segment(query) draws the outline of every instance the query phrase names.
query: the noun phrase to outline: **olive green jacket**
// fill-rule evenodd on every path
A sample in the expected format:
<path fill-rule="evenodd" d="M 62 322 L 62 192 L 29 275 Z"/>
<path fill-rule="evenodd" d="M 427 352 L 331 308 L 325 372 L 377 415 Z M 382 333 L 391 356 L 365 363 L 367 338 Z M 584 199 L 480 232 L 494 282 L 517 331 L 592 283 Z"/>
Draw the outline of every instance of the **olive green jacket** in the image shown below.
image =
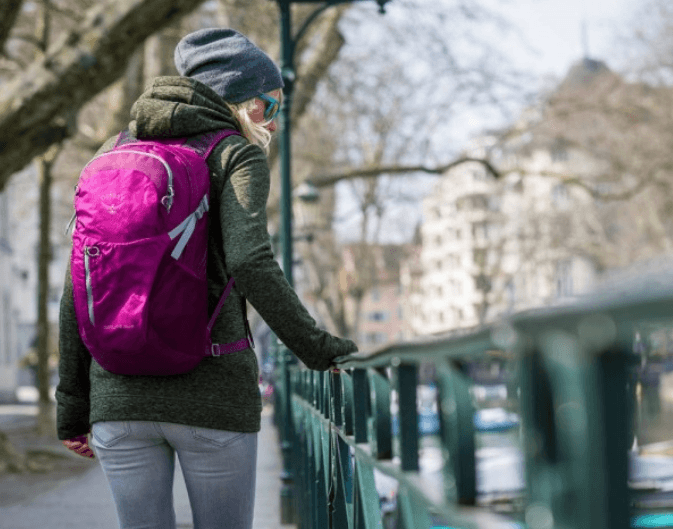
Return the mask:
<path fill-rule="evenodd" d="M 245 338 L 246 332 L 241 296 L 247 299 L 282 342 L 311 369 L 326 370 L 334 358 L 358 350 L 353 342 L 335 337 L 319 329 L 288 283 L 274 258 L 267 228 L 266 207 L 270 184 L 269 168 L 264 152 L 241 136 L 228 136 L 216 147 L 208 158 L 211 175 L 208 264 L 209 308 L 212 313 L 229 278 L 235 278 L 235 288 L 225 303 L 212 332 L 213 343 L 229 343 Z M 218 357 L 206 357 L 192 372 L 171 376 L 125 376 L 107 372 L 90 356 L 79 335 L 74 308 L 71 277 L 68 270 L 61 303 L 59 384 L 56 390 L 58 439 L 68 439 L 88 432 L 92 423 L 99 421 L 128 420 L 159 421 L 240 432 L 256 432 L 260 429 L 261 399 L 258 387 L 259 375 L 256 357 L 251 349 Z M 225 103 L 213 90 L 195 80 L 183 77 L 159 77 L 133 105 L 129 129 L 132 135 L 141 139 L 191 136 L 223 129 L 241 129 Z M 116 138 L 111 138 L 98 152 L 105 152 L 113 147 Z"/>

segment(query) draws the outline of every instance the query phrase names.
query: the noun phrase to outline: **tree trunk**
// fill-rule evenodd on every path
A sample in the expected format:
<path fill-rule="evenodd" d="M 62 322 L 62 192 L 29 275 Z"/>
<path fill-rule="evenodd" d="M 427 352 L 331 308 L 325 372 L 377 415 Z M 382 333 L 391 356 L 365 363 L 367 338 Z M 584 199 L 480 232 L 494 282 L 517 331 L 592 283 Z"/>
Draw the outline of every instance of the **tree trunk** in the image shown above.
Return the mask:
<path fill-rule="evenodd" d="M 127 67 L 122 81 L 116 89 L 117 95 L 110 98 L 112 112 L 102 137 L 106 139 L 126 128 L 130 120 L 130 111 L 133 104 L 142 93 L 145 85 L 144 73 L 144 57 L 143 50 L 138 50 L 132 56 Z"/>
<path fill-rule="evenodd" d="M 50 238 L 51 226 L 51 205 L 52 167 L 59 150 L 59 147 L 52 147 L 47 153 L 37 159 L 39 183 L 40 187 L 39 206 L 39 230 L 40 234 L 38 260 L 38 283 L 37 348 L 37 357 L 38 363 L 37 380 L 39 399 L 38 431 L 40 435 L 50 435 L 55 434 L 55 427 L 52 417 L 52 404 L 49 393 L 50 380 L 49 357 L 49 332 L 48 309 L 49 277 L 49 265 L 53 257 Z"/>
<path fill-rule="evenodd" d="M 204 0 L 109 0 L 90 9 L 80 31 L 70 31 L 48 51 L 45 57 L 35 61 L 22 73 L 5 85 L 0 97 L 0 191 L 4 188 L 9 178 L 37 156 L 45 152 L 54 142 L 45 137 L 45 132 L 51 130 L 58 119 L 79 109 L 94 96 L 117 79 L 124 71 L 132 55 L 147 37 L 198 7 Z M 61 140 L 70 131 L 62 127 L 56 137 Z"/>
<path fill-rule="evenodd" d="M 179 20 L 148 38 L 144 47 L 144 84 L 149 84 L 153 78 L 161 76 L 172 75 L 178 75 L 174 62 L 174 52 L 175 48 L 182 37 L 181 21 Z"/>

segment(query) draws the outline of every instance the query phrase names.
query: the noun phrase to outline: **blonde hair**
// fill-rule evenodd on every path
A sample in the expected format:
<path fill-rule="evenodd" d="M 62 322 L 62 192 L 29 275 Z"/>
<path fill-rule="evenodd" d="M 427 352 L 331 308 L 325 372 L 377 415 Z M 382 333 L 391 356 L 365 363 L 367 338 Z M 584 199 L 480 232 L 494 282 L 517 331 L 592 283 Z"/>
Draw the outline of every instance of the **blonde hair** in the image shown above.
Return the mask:
<path fill-rule="evenodd" d="M 266 127 L 270 124 L 272 120 L 264 121 L 256 124 L 250 117 L 250 113 L 254 110 L 257 104 L 255 97 L 246 101 L 237 104 L 229 103 L 228 104 L 232 112 L 239 122 L 241 126 L 243 134 L 250 142 L 262 148 L 267 155 L 269 152 L 269 146 L 272 134 Z"/>

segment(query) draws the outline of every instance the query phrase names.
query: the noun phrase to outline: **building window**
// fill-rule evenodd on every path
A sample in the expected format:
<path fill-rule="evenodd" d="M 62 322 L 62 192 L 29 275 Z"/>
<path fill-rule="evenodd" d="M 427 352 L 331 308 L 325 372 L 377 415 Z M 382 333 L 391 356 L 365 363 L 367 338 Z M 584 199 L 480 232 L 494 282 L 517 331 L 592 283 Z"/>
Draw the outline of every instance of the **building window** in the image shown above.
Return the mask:
<path fill-rule="evenodd" d="M 557 294 L 558 297 L 564 297 L 571 296 L 573 292 L 572 262 L 569 260 L 561 260 L 556 263 L 556 272 Z"/>
<path fill-rule="evenodd" d="M 567 209 L 570 204 L 570 198 L 568 189 L 565 184 L 560 183 L 556 185 L 552 188 L 551 194 L 552 202 L 555 206 L 561 209 Z"/>
<path fill-rule="evenodd" d="M 550 149 L 550 157 L 553 162 L 564 162 L 569 160 L 569 154 L 567 148 L 567 142 L 561 140 L 557 140 Z"/>
<path fill-rule="evenodd" d="M 388 340 L 388 336 L 384 333 L 367 333 L 365 336 L 365 342 L 371 345 L 380 345 L 386 343 Z"/>
<path fill-rule="evenodd" d="M 488 199 L 487 195 L 480 194 L 478 195 L 473 195 L 471 198 L 472 208 L 479 210 L 484 210 L 488 208 Z"/>
<path fill-rule="evenodd" d="M 487 249 L 474 249 L 473 254 L 474 264 L 480 268 L 484 268 L 486 264 L 487 253 Z"/>
<path fill-rule="evenodd" d="M 481 239 L 485 239 L 487 236 L 487 222 L 478 222 L 472 224 L 472 234 L 474 238 Z"/>
<path fill-rule="evenodd" d="M 474 277 L 475 285 L 475 289 L 482 292 L 490 292 L 492 284 L 491 283 L 491 278 L 484 274 L 479 275 Z"/>
<path fill-rule="evenodd" d="M 508 309 L 511 311 L 514 306 L 516 301 L 516 290 L 515 285 L 513 279 L 510 279 L 507 283 L 505 288 L 507 301 L 508 305 Z"/>
<path fill-rule="evenodd" d="M 487 223 L 486 226 L 486 235 L 489 240 L 495 240 L 499 237 L 500 231 L 500 225 L 495 223 Z"/>
<path fill-rule="evenodd" d="M 390 316 L 389 312 L 381 311 L 375 311 L 370 313 L 369 312 L 368 320 L 374 322 L 384 322 L 388 321 Z"/>

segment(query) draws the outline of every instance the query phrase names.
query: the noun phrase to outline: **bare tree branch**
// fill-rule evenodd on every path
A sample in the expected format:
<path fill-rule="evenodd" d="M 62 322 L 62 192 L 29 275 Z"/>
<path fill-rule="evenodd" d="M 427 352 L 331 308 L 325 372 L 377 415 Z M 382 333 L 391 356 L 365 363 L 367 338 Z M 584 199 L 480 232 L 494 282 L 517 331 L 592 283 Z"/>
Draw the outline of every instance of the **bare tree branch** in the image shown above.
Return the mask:
<path fill-rule="evenodd" d="M 15 74 L 21 70 L 25 69 L 27 65 L 20 60 L 5 53 L 0 53 L 0 64 L 5 62 L 8 66 L 0 65 L 0 68 L 4 71 L 11 74 Z"/>
<path fill-rule="evenodd" d="M 81 12 L 79 12 L 66 6 L 58 5 L 50 2 L 47 7 L 51 11 L 67 17 L 72 20 L 79 23 L 83 23 L 85 19 Z"/>
<path fill-rule="evenodd" d="M 474 162 L 482 164 L 490 174 L 496 178 L 500 178 L 504 173 L 494 167 L 490 161 L 482 158 L 466 157 L 461 157 L 447 164 L 435 167 L 430 167 L 422 165 L 412 165 L 408 166 L 400 165 L 367 167 L 351 169 L 340 173 L 336 173 L 317 175 L 311 179 L 311 183 L 317 187 L 328 187 L 342 180 L 348 180 L 358 178 L 376 178 L 384 174 L 404 174 L 418 172 L 441 175 L 455 167 L 465 163 Z"/>
<path fill-rule="evenodd" d="M 325 20 L 321 32 L 322 38 L 307 63 L 299 65 L 299 72 L 293 98 L 293 103 L 291 111 L 291 122 L 296 123 L 303 116 L 316 91 L 319 81 L 324 78 L 326 73 L 330 66 L 336 59 L 345 42 L 338 28 L 338 24 L 347 6 L 341 6 L 332 10 L 325 15 Z M 278 156 L 278 142 L 272 142 L 269 157 L 270 166 L 274 164 Z"/>
<path fill-rule="evenodd" d="M 4 50 L 4 47 L 7 40 L 17 18 L 21 10 L 23 0 L 3 0 L 0 4 L 0 50 Z"/>
<path fill-rule="evenodd" d="M 12 39 L 20 40 L 32 45 L 39 50 L 42 51 L 42 41 L 33 35 L 25 34 L 19 34 L 14 36 L 13 34 Z"/>
<path fill-rule="evenodd" d="M 569 174 L 552 171 L 534 171 L 521 167 L 510 167 L 506 169 L 498 169 L 487 159 L 468 157 L 462 157 L 447 164 L 435 167 L 429 167 L 420 165 L 406 166 L 380 166 L 365 168 L 358 168 L 336 173 L 318 175 L 310 180 L 311 184 L 318 188 L 329 187 L 340 181 L 361 178 L 365 179 L 376 178 L 384 174 L 391 175 L 395 174 L 400 175 L 417 172 L 424 172 L 430 174 L 442 175 L 451 169 L 465 163 L 478 163 L 484 166 L 491 175 L 499 179 L 508 174 L 518 173 L 522 175 L 533 174 L 540 176 L 555 178 L 567 185 L 580 187 L 595 199 L 606 201 L 622 201 L 631 199 L 658 181 L 652 177 L 639 179 L 632 187 L 624 191 L 612 193 L 602 192 L 589 182 L 575 174 Z M 601 180 L 594 176 L 594 180 Z"/>
<path fill-rule="evenodd" d="M 324 78 L 327 71 L 331 64 L 336 60 L 345 41 L 338 28 L 338 23 L 348 6 L 341 6 L 335 8 L 326 15 L 326 19 L 322 27 L 322 34 L 326 36 L 320 41 L 313 53 L 313 58 L 308 64 L 300 66 L 298 81 L 299 86 L 293 102 L 293 120 L 297 119 L 303 115 L 314 94 L 320 80 Z"/>
<path fill-rule="evenodd" d="M 49 146 L 45 132 L 58 117 L 76 110 L 120 76 L 134 52 L 148 36 L 199 6 L 204 0 L 110 0 L 90 9 L 81 30 L 68 33 L 52 47 L 45 57 L 34 62 L 21 74 L 8 83 L 0 97 L 0 191 L 12 174 L 20 170 L 36 156 L 42 154 Z"/>

